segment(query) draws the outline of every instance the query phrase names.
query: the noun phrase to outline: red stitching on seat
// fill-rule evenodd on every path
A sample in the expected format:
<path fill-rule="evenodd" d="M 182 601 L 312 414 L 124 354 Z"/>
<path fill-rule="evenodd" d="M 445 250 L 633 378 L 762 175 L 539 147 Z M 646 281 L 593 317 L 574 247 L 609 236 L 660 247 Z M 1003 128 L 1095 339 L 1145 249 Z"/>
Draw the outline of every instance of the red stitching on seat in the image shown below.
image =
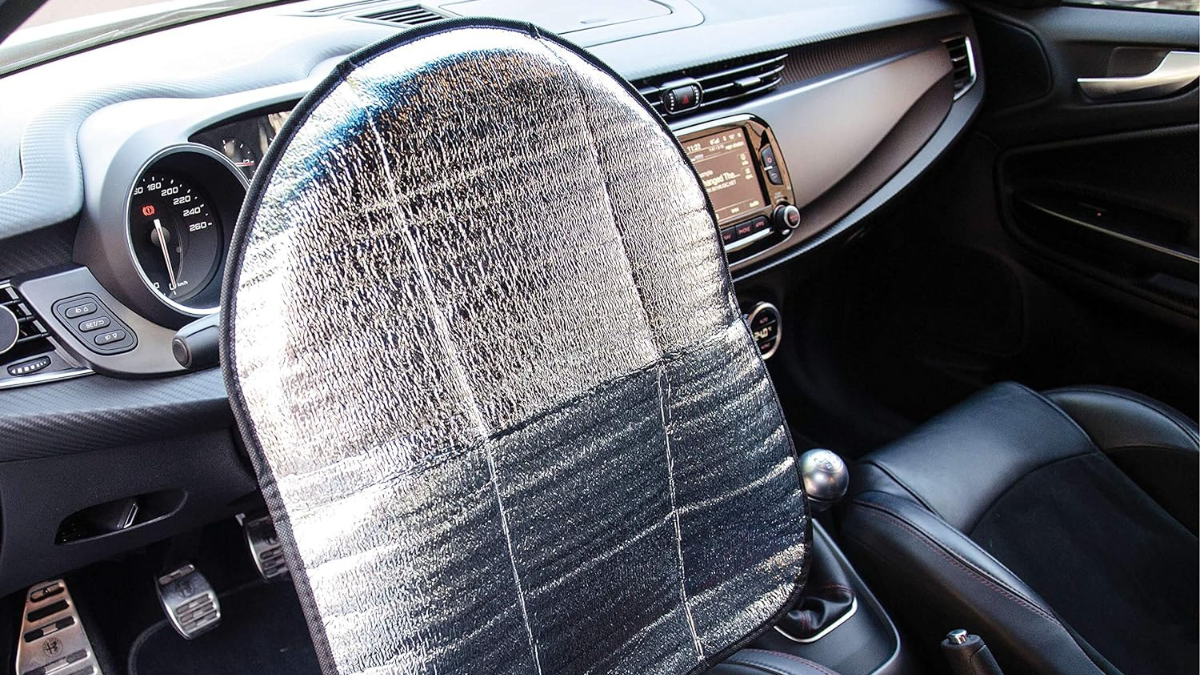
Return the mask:
<path fill-rule="evenodd" d="M 893 520 L 902 527 L 907 530 L 923 543 L 955 566 L 966 572 L 993 590 L 1005 596 L 1055 624 L 1061 626 L 1060 622 L 1052 615 L 1024 598 L 1005 588 L 990 578 L 964 563 L 940 547 L 928 540 L 938 541 L 933 535 L 920 531 L 905 520 L 901 516 L 875 504 L 869 504 L 859 501 L 853 503 L 863 507 L 868 511 Z"/>
<path fill-rule="evenodd" d="M 747 652 L 754 652 L 764 654 L 768 654 L 795 661 L 826 675 L 837 675 L 836 673 L 814 662 L 804 658 L 783 652 L 749 648 L 741 651 L 737 654 L 744 654 Z M 752 665 L 766 666 L 768 664 L 757 663 Z"/>

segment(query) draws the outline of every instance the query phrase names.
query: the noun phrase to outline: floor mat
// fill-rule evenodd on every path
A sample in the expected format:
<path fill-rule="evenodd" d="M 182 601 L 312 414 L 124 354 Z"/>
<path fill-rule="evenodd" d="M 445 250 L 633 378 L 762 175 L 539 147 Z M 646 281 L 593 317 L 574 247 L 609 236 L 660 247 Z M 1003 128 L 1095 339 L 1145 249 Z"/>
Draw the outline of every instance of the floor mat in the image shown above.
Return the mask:
<path fill-rule="evenodd" d="M 128 667 L 129 675 L 315 675 L 321 673 L 299 602 L 292 585 L 284 581 L 268 584 L 259 581 L 220 595 L 222 622 L 216 629 L 191 641 L 185 640 L 164 620 L 149 627 L 138 637 L 130 652 Z"/>

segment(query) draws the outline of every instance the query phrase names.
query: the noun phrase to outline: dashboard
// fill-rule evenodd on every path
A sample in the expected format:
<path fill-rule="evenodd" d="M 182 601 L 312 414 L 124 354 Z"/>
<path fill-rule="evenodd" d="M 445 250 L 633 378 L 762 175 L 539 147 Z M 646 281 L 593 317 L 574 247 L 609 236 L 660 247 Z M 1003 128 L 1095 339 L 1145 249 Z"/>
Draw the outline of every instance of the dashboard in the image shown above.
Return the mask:
<path fill-rule="evenodd" d="M 538 23 L 580 44 L 625 77 L 674 131 L 709 195 L 739 294 L 772 270 L 790 269 L 849 240 L 871 216 L 892 202 L 958 140 L 980 108 L 985 80 L 970 15 L 948 0 L 846 0 L 833 6 L 813 0 L 782 3 L 769 0 L 647 0 L 535 3 L 512 0 L 442 0 L 417 4 L 395 0 L 306 0 L 206 20 L 104 46 L 0 78 L 0 100 L 29 102 L 0 108 L 0 431 L 12 441 L 0 448 L 0 595 L 32 581 L 227 515 L 255 490 L 252 472 L 240 452 L 219 369 L 192 371 L 172 351 L 177 332 L 218 312 L 226 252 L 251 180 L 294 106 L 347 55 L 407 28 L 447 17 L 479 14 Z M 187 495 L 131 530 L 62 544 L 55 535 L 61 523 L 107 499 L 169 493 Z M 779 348 L 782 319 L 770 302 L 747 291 L 746 310 L 765 358 Z"/>

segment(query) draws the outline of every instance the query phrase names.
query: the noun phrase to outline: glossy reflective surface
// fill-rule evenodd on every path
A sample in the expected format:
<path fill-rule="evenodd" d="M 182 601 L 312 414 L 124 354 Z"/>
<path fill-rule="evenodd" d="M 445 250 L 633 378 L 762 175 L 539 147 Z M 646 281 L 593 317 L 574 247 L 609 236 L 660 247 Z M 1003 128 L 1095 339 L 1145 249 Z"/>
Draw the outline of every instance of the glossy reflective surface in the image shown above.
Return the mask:
<path fill-rule="evenodd" d="M 808 546 L 807 511 L 786 423 L 749 331 L 736 308 L 715 227 L 701 187 L 673 137 L 633 93 L 570 47 L 514 28 L 485 26 L 449 29 L 377 49 L 323 90 L 280 137 L 280 154 L 261 168 L 230 263 L 237 271 L 227 285 L 224 364 L 237 410 L 328 672 L 684 673 L 700 671 L 782 609 L 800 583 Z"/>

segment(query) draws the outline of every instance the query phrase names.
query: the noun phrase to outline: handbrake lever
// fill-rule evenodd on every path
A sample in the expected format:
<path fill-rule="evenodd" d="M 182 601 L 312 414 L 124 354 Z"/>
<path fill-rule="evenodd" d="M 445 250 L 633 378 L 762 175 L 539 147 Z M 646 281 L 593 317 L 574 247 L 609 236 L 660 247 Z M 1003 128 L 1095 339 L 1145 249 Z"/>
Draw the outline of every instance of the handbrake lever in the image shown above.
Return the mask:
<path fill-rule="evenodd" d="M 958 629 L 950 632 L 941 643 L 941 649 L 954 675 L 1005 675 L 982 638 L 965 630 Z"/>

